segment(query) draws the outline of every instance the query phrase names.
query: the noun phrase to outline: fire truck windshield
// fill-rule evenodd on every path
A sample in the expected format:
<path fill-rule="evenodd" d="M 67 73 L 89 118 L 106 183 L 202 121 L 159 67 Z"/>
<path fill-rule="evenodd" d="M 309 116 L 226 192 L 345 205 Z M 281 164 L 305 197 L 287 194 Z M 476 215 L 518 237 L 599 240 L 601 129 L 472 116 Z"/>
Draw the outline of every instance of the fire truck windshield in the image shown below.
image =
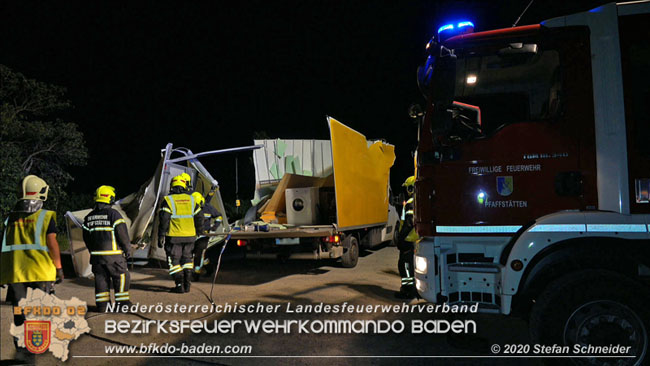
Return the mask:
<path fill-rule="evenodd" d="M 561 91 L 560 58 L 557 50 L 547 49 L 539 49 L 537 44 L 512 43 L 474 49 L 460 49 L 454 50 L 457 56 L 454 101 L 460 102 L 480 107 L 482 123 L 481 122 L 482 135 L 473 134 L 472 137 L 489 136 L 502 127 L 514 123 L 555 119 L 559 112 Z"/>

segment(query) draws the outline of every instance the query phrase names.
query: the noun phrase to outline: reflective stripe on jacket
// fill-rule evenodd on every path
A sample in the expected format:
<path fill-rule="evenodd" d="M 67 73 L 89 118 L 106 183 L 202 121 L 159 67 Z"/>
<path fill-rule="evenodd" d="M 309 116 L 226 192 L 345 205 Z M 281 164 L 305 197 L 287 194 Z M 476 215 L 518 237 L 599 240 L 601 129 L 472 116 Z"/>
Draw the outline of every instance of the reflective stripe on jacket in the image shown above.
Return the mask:
<path fill-rule="evenodd" d="M 196 205 L 193 197 L 188 194 L 182 193 L 180 194 L 173 194 L 164 197 L 168 207 L 162 207 L 163 211 L 168 212 L 171 216 L 168 232 L 166 235 L 170 237 L 191 237 L 197 235 L 194 223 L 194 216 L 200 212 L 201 208 Z"/>
<path fill-rule="evenodd" d="M 130 240 L 126 221 L 120 213 L 109 204 L 97 202 L 94 208 L 84 217 L 83 228 L 83 240 L 91 255 L 90 262 L 92 265 L 107 264 L 124 261 L 124 253 L 128 254 L 131 249 Z"/>
<path fill-rule="evenodd" d="M 119 255 L 123 254 L 122 248 L 118 243 L 116 239 L 116 227 L 121 224 L 126 224 L 125 220 L 119 214 L 109 207 L 103 207 L 101 208 L 96 208 L 87 215 L 84 219 L 83 229 L 85 230 L 84 236 L 84 240 L 89 250 L 91 255 Z"/>
<path fill-rule="evenodd" d="M 6 219 L 0 256 L 0 284 L 48 281 L 56 281 L 56 269 L 50 256 L 47 244 L 47 230 L 51 221 L 56 219 L 55 212 L 41 209 L 37 211 L 10 223 Z"/>

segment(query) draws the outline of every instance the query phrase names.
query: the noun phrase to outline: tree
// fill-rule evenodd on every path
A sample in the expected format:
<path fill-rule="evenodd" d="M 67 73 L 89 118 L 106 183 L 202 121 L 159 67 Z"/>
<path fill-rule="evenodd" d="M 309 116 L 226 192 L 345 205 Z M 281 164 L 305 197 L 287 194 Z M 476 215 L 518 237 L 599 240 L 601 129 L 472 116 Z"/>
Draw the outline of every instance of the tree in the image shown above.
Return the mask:
<path fill-rule="evenodd" d="M 60 202 L 65 201 L 67 194 L 64 189 L 73 178 L 65 169 L 71 166 L 82 166 L 86 164 L 87 151 L 83 137 L 76 124 L 61 119 L 61 113 L 71 108 L 71 104 L 64 96 L 66 88 L 29 79 L 5 66 L 0 64 L 0 152 L 0 215 L 5 216 L 13 207 L 20 182 L 25 175 L 34 174 L 44 179 L 50 187 L 46 207 L 56 210 Z"/>

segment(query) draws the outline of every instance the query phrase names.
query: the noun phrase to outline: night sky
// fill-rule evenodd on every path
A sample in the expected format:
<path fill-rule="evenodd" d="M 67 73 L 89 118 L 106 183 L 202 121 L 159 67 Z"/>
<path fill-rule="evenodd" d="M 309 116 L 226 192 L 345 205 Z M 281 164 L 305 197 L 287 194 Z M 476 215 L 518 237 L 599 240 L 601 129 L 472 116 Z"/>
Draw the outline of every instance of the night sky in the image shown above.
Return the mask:
<path fill-rule="evenodd" d="M 382 138 L 396 146 L 397 160 L 391 174 L 394 189 L 413 171 L 411 154 L 416 144 L 416 126 L 406 115 L 410 103 L 424 103 L 416 84 L 416 68 L 425 61 L 424 46 L 444 20 L 466 18 L 473 21 L 477 31 L 511 26 L 530 0 L 484 1 L 342 1 L 329 1 L 155 2 L 68 2 L 0 1 L 0 63 L 31 78 L 66 87 L 74 107 L 65 118 L 78 124 L 85 137 L 90 155 L 88 166 L 71 170 L 75 178 L 70 190 L 87 194 L 103 183 L 116 186 L 119 197 L 133 192 L 151 176 L 167 142 L 199 151 L 251 145 L 254 131 L 264 131 L 272 138 L 328 139 L 326 116 L 330 115 L 371 138 Z M 607 1 L 535 1 L 519 25 L 531 24 L 555 16 L 590 9 Z M 220 183 L 226 199 L 234 197 L 234 155 L 201 159 Z M 250 153 L 239 154 L 240 198 L 251 198 L 254 179 Z"/>

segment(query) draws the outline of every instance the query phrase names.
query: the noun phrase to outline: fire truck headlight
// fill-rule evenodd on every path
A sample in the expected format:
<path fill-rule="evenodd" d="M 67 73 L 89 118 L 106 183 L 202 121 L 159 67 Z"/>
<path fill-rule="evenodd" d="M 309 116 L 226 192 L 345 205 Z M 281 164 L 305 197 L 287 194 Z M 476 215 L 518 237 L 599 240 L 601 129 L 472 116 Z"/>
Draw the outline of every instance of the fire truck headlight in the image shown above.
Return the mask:
<path fill-rule="evenodd" d="M 425 274 L 427 273 L 428 266 L 428 262 L 426 258 L 425 257 L 415 256 L 415 271 L 416 273 Z"/>
<path fill-rule="evenodd" d="M 419 279 L 416 279 L 416 289 L 420 292 L 426 292 L 427 288 L 427 286 L 426 282 Z"/>

